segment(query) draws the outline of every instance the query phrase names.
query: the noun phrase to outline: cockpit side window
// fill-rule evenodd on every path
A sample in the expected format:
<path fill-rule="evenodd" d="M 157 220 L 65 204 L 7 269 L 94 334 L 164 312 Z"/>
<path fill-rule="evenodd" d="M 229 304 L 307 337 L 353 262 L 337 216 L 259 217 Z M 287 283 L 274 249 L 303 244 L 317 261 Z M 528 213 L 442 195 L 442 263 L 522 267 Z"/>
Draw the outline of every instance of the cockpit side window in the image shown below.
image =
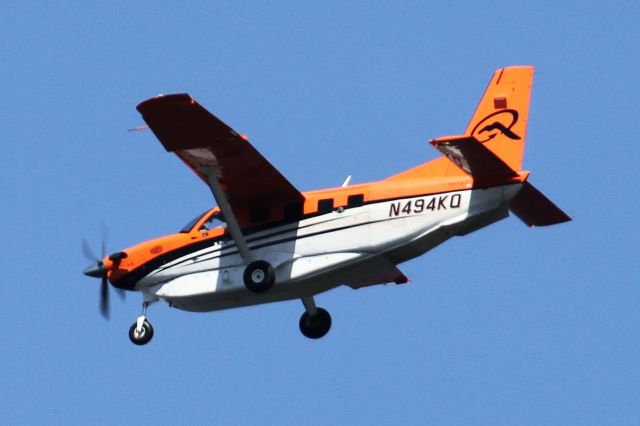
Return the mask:
<path fill-rule="evenodd" d="M 226 225 L 226 220 L 225 222 L 224 216 L 222 212 L 218 211 L 218 212 L 212 214 L 203 224 L 200 228 L 200 230 L 211 230 L 218 227 Z"/>
<path fill-rule="evenodd" d="M 210 215 L 200 227 L 199 230 L 210 230 L 227 224 L 221 211 L 216 211 Z M 198 222 L 200 222 L 205 215 L 210 212 L 210 209 L 190 221 L 178 232 L 183 233 L 190 233 Z"/>

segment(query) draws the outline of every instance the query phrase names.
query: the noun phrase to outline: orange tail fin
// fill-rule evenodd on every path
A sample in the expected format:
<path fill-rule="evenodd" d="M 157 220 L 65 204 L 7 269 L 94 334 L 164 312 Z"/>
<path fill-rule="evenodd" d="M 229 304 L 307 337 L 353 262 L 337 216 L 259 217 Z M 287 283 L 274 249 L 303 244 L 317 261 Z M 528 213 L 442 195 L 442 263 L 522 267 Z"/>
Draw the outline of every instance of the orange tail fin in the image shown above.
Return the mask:
<path fill-rule="evenodd" d="M 513 66 L 496 70 L 465 132 L 465 136 L 471 136 L 479 141 L 511 169 L 517 172 L 521 170 L 522 160 L 524 151 L 530 99 L 534 68 L 530 66 Z M 399 180 L 420 178 L 430 176 L 462 176 L 466 173 L 446 157 L 442 157 L 420 165 L 387 178 L 387 180 Z"/>
<path fill-rule="evenodd" d="M 520 172 L 525 145 L 530 99 L 534 70 L 533 66 L 513 66 L 496 70 L 464 134 L 474 137 L 492 151 L 513 170 Z"/>

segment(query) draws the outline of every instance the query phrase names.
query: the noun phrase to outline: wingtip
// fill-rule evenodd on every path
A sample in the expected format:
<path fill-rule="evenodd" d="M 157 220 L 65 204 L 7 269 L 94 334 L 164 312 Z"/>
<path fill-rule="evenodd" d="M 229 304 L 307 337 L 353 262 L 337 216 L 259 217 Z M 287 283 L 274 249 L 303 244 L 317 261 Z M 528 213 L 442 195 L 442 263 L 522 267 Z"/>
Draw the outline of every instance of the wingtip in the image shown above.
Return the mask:
<path fill-rule="evenodd" d="M 152 97 L 141 102 L 135 108 L 142 114 L 146 109 L 162 105 L 179 103 L 194 104 L 198 103 L 187 93 L 177 93 L 173 94 L 162 94 Z"/>

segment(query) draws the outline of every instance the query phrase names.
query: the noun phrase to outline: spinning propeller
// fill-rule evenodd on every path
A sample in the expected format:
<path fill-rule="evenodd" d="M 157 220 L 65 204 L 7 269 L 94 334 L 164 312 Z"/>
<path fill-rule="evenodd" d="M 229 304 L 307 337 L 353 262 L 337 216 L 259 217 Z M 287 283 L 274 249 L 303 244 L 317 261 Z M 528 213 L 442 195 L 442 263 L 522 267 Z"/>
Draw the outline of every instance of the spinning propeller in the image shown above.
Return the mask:
<path fill-rule="evenodd" d="M 100 296 L 100 312 L 103 317 L 108 320 L 110 312 L 109 293 L 109 285 L 107 276 L 108 270 L 104 263 L 103 259 L 106 257 L 106 248 L 103 236 L 101 243 L 101 257 L 99 258 L 96 256 L 85 239 L 82 240 L 82 247 L 84 256 L 95 263 L 90 265 L 83 271 L 84 275 L 101 279 Z M 108 257 L 113 261 L 116 262 L 127 256 L 125 252 L 118 252 Z M 116 292 L 123 301 L 125 297 L 125 292 L 121 289 L 116 288 Z"/>

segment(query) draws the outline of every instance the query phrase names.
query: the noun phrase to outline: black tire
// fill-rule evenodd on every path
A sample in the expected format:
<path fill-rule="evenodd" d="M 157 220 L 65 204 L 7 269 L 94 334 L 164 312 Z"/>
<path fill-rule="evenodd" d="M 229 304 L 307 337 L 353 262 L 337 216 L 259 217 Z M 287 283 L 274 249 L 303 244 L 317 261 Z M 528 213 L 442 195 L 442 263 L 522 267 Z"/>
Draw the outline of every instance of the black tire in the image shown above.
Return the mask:
<path fill-rule="evenodd" d="M 262 293 L 271 289 L 275 281 L 275 270 L 267 261 L 259 260 L 251 263 L 246 267 L 243 276 L 245 286 L 251 291 L 255 293 Z"/>
<path fill-rule="evenodd" d="M 332 321 L 329 312 L 322 308 L 317 308 L 317 315 L 311 316 L 306 312 L 303 313 L 299 321 L 300 330 L 305 337 L 312 339 L 319 339 L 327 334 L 331 327 Z"/>
<path fill-rule="evenodd" d="M 137 323 L 133 323 L 129 330 L 129 337 L 132 343 L 139 345 L 144 345 L 148 343 L 152 338 L 154 334 L 154 330 L 150 323 L 145 320 L 142 326 L 142 332 L 139 336 L 136 332 Z"/>

